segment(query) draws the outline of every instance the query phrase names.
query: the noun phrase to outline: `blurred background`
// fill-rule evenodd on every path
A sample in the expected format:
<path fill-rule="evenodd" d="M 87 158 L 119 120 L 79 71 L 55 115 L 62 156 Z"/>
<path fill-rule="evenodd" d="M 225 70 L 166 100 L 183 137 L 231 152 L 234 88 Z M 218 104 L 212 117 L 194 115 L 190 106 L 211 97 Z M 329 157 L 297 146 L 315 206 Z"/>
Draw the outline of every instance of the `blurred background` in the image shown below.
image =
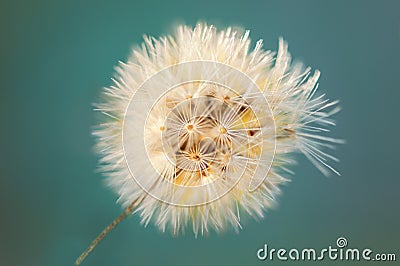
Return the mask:
<path fill-rule="evenodd" d="M 126 59 L 133 44 L 141 43 L 143 33 L 156 36 L 168 34 L 177 23 L 195 24 L 199 20 L 215 24 L 219 28 L 234 25 L 250 29 L 253 42 L 263 37 L 266 49 L 276 50 L 279 35 L 286 39 L 294 59 L 321 70 L 320 91 L 327 92 L 329 99 L 340 99 L 343 111 L 336 116 L 338 124 L 332 135 L 348 140 L 334 152 L 342 161 L 337 167 L 343 176 L 326 178 L 301 156 L 292 182 L 285 186 L 277 208 L 268 212 L 265 220 L 247 222 L 239 235 L 233 232 L 196 239 L 191 233 L 177 237 L 161 233 L 152 226 L 145 228 L 139 224 L 138 217 L 130 217 L 108 236 L 88 258 L 84 265 L 278 265 L 287 263 L 276 261 L 257 261 L 256 252 L 266 243 L 275 248 L 321 248 L 333 245 L 339 236 L 346 236 L 350 247 L 369 248 L 377 252 L 395 252 L 399 261 L 400 215 L 399 135 L 400 59 L 400 1 L 175 1 L 23 1 L 18 0 L 0 2 L 0 83 L 0 266 L 70 265 L 100 231 L 121 212 L 121 207 L 115 203 L 117 196 L 105 186 L 101 174 L 95 172 L 97 158 L 93 151 L 94 140 L 91 131 L 96 122 L 92 106 L 102 87 L 110 85 L 117 61 Z M 341 265 L 345 262 L 323 261 L 328 265 Z M 309 265 L 313 262 L 297 262 L 296 265 Z"/>

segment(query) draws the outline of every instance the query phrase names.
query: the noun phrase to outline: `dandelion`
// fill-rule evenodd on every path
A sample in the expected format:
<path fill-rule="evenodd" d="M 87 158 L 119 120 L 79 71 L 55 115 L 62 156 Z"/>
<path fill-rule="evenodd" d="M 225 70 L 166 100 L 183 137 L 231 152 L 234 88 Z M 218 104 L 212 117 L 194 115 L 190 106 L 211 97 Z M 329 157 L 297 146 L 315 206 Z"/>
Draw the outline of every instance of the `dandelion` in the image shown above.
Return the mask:
<path fill-rule="evenodd" d="M 230 28 L 220 31 L 206 24 L 199 24 L 195 27 L 179 26 L 175 35 L 159 38 L 145 36 L 142 46 L 134 50 L 126 63 L 119 64 L 113 86 L 104 89 L 102 93 L 103 100 L 95 106 L 103 115 L 103 120 L 94 133 L 97 138 L 97 149 L 100 155 L 101 169 L 108 178 L 108 183 L 119 195 L 118 201 L 125 207 L 125 211 L 105 229 L 76 262 L 77 266 L 106 234 L 128 215 L 136 212 L 145 226 L 152 222 L 163 231 L 170 231 L 175 235 L 191 229 L 196 236 L 206 234 L 211 230 L 219 232 L 230 228 L 237 231 L 242 228 L 242 216 L 263 218 L 265 211 L 274 206 L 281 187 L 292 173 L 289 167 L 295 163 L 290 154 L 301 152 L 325 175 L 338 172 L 330 165 L 330 161 L 339 161 L 326 151 L 342 141 L 326 136 L 334 122 L 330 117 L 340 110 L 336 102 L 316 94 L 320 72 L 304 68 L 299 64 L 292 65 L 286 42 L 280 39 L 278 54 L 263 50 L 260 39 L 252 50 L 250 46 L 249 32 Z"/>

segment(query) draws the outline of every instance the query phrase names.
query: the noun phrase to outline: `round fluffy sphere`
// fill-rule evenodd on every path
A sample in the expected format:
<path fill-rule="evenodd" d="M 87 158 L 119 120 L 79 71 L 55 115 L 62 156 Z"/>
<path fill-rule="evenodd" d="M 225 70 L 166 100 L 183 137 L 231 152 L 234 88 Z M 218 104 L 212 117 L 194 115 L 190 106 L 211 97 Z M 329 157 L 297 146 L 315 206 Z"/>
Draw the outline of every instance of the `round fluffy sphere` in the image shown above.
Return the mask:
<path fill-rule="evenodd" d="M 126 63 L 120 63 L 113 85 L 102 92 L 103 99 L 96 107 L 104 115 L 100 125 L 95 130 L 102 171 L 108 176 L 109 183 L 118 194 L 120 202 L 125 206 L 138 202 L 135 212 L 140 215 L 145 226 L 152 220 L 162 231 L 169 229 L 176 235 L 189 226 L 196 235 L 207 233 L 211 228 L 218 232 L 228 228 L 241 229 L 241 216 L 262 217 L 267 209 L 273 206 L 280 186 L 288 180 L 286 176 L 292 172 L 287 167 L 295 162 L 289 156 L 292 152 L 301 151 L 322 173 L 337 172 L 328 164 L 328 160 L 338 160 L 321 149 L 330 148 L 341 141 L 323 135 L 328 131 L 325 127 L 335 124 L 329 117 L 339 110 L 335 103 L 315 94 L 320 71 L 310 75 L 310 68 L 303 69 L 301 65 L 292 66 L 286 43 L 280 39 L 278 54 L 263 50 L 261 40 L 250 50 L 249 31 L 227 29 L 219 32 L 212 26 L 200 23 L 194 28 L 179 25 L 175 35 L 159 38 L 145 37 L 142 46 L 134 50 Z"/>

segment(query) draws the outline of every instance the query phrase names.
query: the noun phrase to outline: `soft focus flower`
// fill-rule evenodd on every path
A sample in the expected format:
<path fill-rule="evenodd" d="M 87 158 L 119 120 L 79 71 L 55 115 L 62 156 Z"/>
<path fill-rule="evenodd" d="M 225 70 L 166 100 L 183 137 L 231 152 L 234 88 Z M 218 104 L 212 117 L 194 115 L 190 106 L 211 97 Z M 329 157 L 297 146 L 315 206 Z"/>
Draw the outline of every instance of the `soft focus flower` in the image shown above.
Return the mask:
<path fill-rule="evenodd" d="M 120 63 L 113 86 L 104 89 L 102 93 L 103 100 L 97 104 L 97 110 L 104 114 L 103 119 L 94 133 L 97 138 L 97 149 L 101 157 L 101 169 L 108 178 L 109 183 L 119 196 L 118 201 L 126 207 L 137 201 L 133 212 L 138 213 L 145 225 L 152 221 L 163 231 L 170 230 L 176 235 L 188 228 L 196 235 L 206 233 L 211 229 L 221 231 L 228 228 L 240 229 L 242 216 L 263 217 L 266 210 L 273 206 L 281 185 L 287 181 L 290 174 L 289 166 L 294 163 L 291 153 L 302 152 L 325 176 L 332 172 L 339 174 L 328 162 L 338 160 L 325 151 L 341 141 L 325 136 L 334 122 L 330 117 L 339 110 L 337 103 L 315 93 L 320 72 L 316 71 L 311 74 L 310 69 L 297 64 L 292 66 L 286 43 L 281 38 L 278 53 L 263 50 L 261 39 L 252 49 L 248 31 L 234 30 L 230 28 L 220 31 L 206 24 L 199 24 L 194 28 L 179 25 L 175 34 L 161 38 L 145 37 L 142 46 L 134 50 L 126 63 Z"/>

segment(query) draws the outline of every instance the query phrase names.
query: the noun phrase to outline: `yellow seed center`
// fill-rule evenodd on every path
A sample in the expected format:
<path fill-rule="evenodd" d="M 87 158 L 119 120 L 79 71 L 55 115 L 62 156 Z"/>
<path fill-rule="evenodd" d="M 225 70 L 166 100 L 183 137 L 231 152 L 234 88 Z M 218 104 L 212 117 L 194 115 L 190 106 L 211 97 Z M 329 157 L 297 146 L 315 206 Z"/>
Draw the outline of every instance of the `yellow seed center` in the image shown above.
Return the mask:
<path fill-rule="evenodd" d="M 188 131 L 192 131 L 194 128 L 195 127 L 191 124 L 188 124 L 186 127 Z"/>

